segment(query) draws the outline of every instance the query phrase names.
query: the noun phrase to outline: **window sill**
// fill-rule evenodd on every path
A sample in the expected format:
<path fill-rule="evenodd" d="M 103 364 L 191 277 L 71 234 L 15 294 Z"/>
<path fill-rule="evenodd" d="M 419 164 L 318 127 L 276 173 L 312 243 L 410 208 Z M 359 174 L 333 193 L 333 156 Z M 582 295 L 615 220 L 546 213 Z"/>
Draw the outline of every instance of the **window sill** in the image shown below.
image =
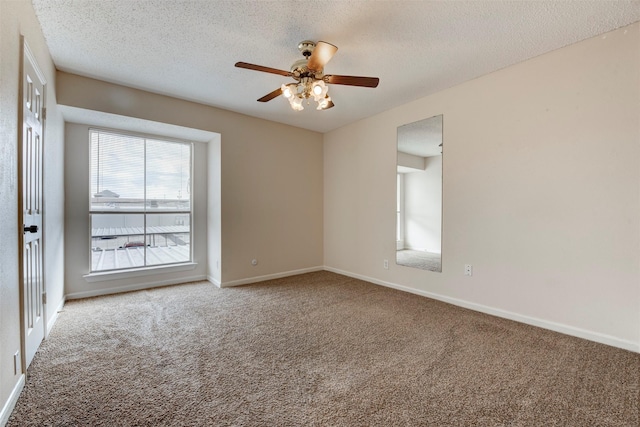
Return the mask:
<path fill-rule="evenodd" d="M 169 273 L 183 271 L 192 270 L 196 268 L 198 264 L 193 262 L 162 266 L 158 266 L 141 268 L 124 270 L 100 272 L 96 272 L 85 275 L 83 277 L 88 283 L 132 278 L 136 277 Z"/>

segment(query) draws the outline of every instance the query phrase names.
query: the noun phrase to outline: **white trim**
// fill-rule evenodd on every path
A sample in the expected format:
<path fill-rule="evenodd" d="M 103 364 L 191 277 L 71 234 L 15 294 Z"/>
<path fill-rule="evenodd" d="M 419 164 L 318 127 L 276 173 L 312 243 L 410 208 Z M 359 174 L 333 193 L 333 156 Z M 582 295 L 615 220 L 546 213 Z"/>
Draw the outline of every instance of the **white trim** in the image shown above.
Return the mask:
<path fill-rule="evenodd" d="M 41 71 L 35 56 L 32 52 L 24 36 L 22 36 L 22 44 L 24 49 L 23 52 L 24 55 L 23 60 L 24 62 L 24 57 L 28 58 L 32 65 L 36 74 L 44 86 L 48 83 L 43 72 Z M 44 104 L 44 98 L 43 100 L 43 107 L 46 107 L 46 104 Z"/>
<path fill-rule="evenodd" d="M 57 320 L 59 315 L 59 312 L 62 311 L 64 306 L 66 302 L 66 297 L 63 296 L 63 297 L 59 304 L 54 311 L 54 313 L 50 319 L 48 319 L 47 323 L 47 327 L 45 335 L 46 339 L 49 335 L 51 331 L 53 326 Z"/>
<path fill-rule="evenodd" d="M 8 421 L 11 414 L 25 385 L 25 375 L 21 374 L 19 379 L 8 398 L 0 412 L 0 426 L 5 426 Z"/>
<path fill-rule="evenodd" d="M 119 270 L 113 271 L 95 272 L 82 276 L 88 282 L 99 282 L 113 280 L 125 279 L 144 276 L 191 270 L 195 269 L 198 264 L 194 262 L 188 262 L 186 263 L 155 266 L 135 269 Z"/>
<path fill-rule="evenodd" d="M 322 271 L 326 268 L 322 266 L 317 266 L 308 268 L 283 272 L 279 273 L 253 277 L 252 278 L 240 279 L 227 282 L 222 282 L 220 287 L 229 287 L 238 286 L 242 285 L 255 283 L 259 282 L 302 274 L 311 272 Z"/>
<path fill-rule="evenodd" d="M 476 311 L 546 329 L 572 336 L 640 353 L 640 343 L 622 339 L 609 335 L 583 329 L 560 323 L 545 320 L 516 313 L 479 304 L 445 296 L 397 284 L 326 266 L 325 270 L 395 289 L 419 295 Z"/>
<path fill-rule="evenodd" d="M 151 288 L 174 285 L 192 282 L 208 280 L 205 275 L 197 275 L 199 276 L 182 277 L 174 279 L 144 283 L 104 289 L 100 289 L 91 291 L 71 293 L 66 295 L 66 299 L 69 300 L 85 298 L 112 294 L 138 290 L 151 289 Z"/>
<path fill-rule="evenodd" d="M 202 143 L 208 143 L 215 139 L 221 137 L 219 133 L 204 130 L 196 128 L 181 126 L 117 114 L 94 110 L 88 110 L 83 108 L 66 105 L 57 105 L 57 109 L 61 112 L 65 122 L 85 125 L 91 128 L 100 129 L 115 132 L 129 132 L 154 138 L 158 137 L 161 139 L 174 139 L 180 141 L 190 141 Z"/>
<path fill-rule="evenodd" d="M 164 281 L 78 293 L 68 294 L 66 299 L 75 299 L 116 293 L 197 281 L 206 280 L 221 288 L 237 286 L 255 283 L 312 272 L 324 270 L 406 292 L 441 301 L 457 306 L 530 325 L 576 337 L 640 353 L 640 343 L 622 339 L 609 335 L 583 329 L 564 324 L 549 321 L 483 305 L 405 286 L 350 272 L 327 266 L 313 267 L 225 282 L 221 282 L 210 276 L 196 276 Z"/>
<path fill-rule="evenodd" d="M 207 276 L 207 280 L 211 283 L 219 288 L 221 287 L 221 282 L 213 277 L 214 276 L 208 275 Z"/>

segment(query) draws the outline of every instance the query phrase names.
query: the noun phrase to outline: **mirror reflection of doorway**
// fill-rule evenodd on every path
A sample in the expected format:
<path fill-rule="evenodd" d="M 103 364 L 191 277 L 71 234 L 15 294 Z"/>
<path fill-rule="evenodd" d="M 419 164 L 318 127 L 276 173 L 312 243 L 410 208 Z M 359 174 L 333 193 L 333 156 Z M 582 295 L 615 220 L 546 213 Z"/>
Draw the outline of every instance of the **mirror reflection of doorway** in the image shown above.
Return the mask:
<path fill-rule="evenodd" d="M 398 127 L 397 190 L 397 214 L 396 237 L 397 245 L 396 264 L 437 272 L 442 272 L 441 247 L 442 204 L 442 150 L 443 146 L 442 131 L 443 116 L 441 115 Z"/>

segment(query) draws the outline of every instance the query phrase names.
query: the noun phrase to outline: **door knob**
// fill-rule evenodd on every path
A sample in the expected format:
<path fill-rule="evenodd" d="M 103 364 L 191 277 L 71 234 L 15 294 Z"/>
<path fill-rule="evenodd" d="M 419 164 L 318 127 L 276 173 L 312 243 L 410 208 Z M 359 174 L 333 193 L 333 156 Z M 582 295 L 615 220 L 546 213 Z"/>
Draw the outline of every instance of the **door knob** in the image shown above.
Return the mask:
<path fill-rule="evenodd" d="M 24 233 L 28 232 L 33 233 L 37 233 L 38 231 L 38 226 L 36 225 L 32 225 L 30 226 L 24 226 Z"/>

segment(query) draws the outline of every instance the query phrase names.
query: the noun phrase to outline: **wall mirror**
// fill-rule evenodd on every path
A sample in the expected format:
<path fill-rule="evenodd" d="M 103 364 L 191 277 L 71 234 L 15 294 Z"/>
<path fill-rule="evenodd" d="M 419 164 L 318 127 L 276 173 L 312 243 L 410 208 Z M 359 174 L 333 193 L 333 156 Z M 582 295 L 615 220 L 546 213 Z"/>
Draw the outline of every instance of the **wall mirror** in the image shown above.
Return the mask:
<path fill-rule="evenodd" d="M 443 115 L 439 115 L 397 127 L 397 185 L 396 264 L 437 272 L 442 272 L 441 243 L 442 205 Z"/>

